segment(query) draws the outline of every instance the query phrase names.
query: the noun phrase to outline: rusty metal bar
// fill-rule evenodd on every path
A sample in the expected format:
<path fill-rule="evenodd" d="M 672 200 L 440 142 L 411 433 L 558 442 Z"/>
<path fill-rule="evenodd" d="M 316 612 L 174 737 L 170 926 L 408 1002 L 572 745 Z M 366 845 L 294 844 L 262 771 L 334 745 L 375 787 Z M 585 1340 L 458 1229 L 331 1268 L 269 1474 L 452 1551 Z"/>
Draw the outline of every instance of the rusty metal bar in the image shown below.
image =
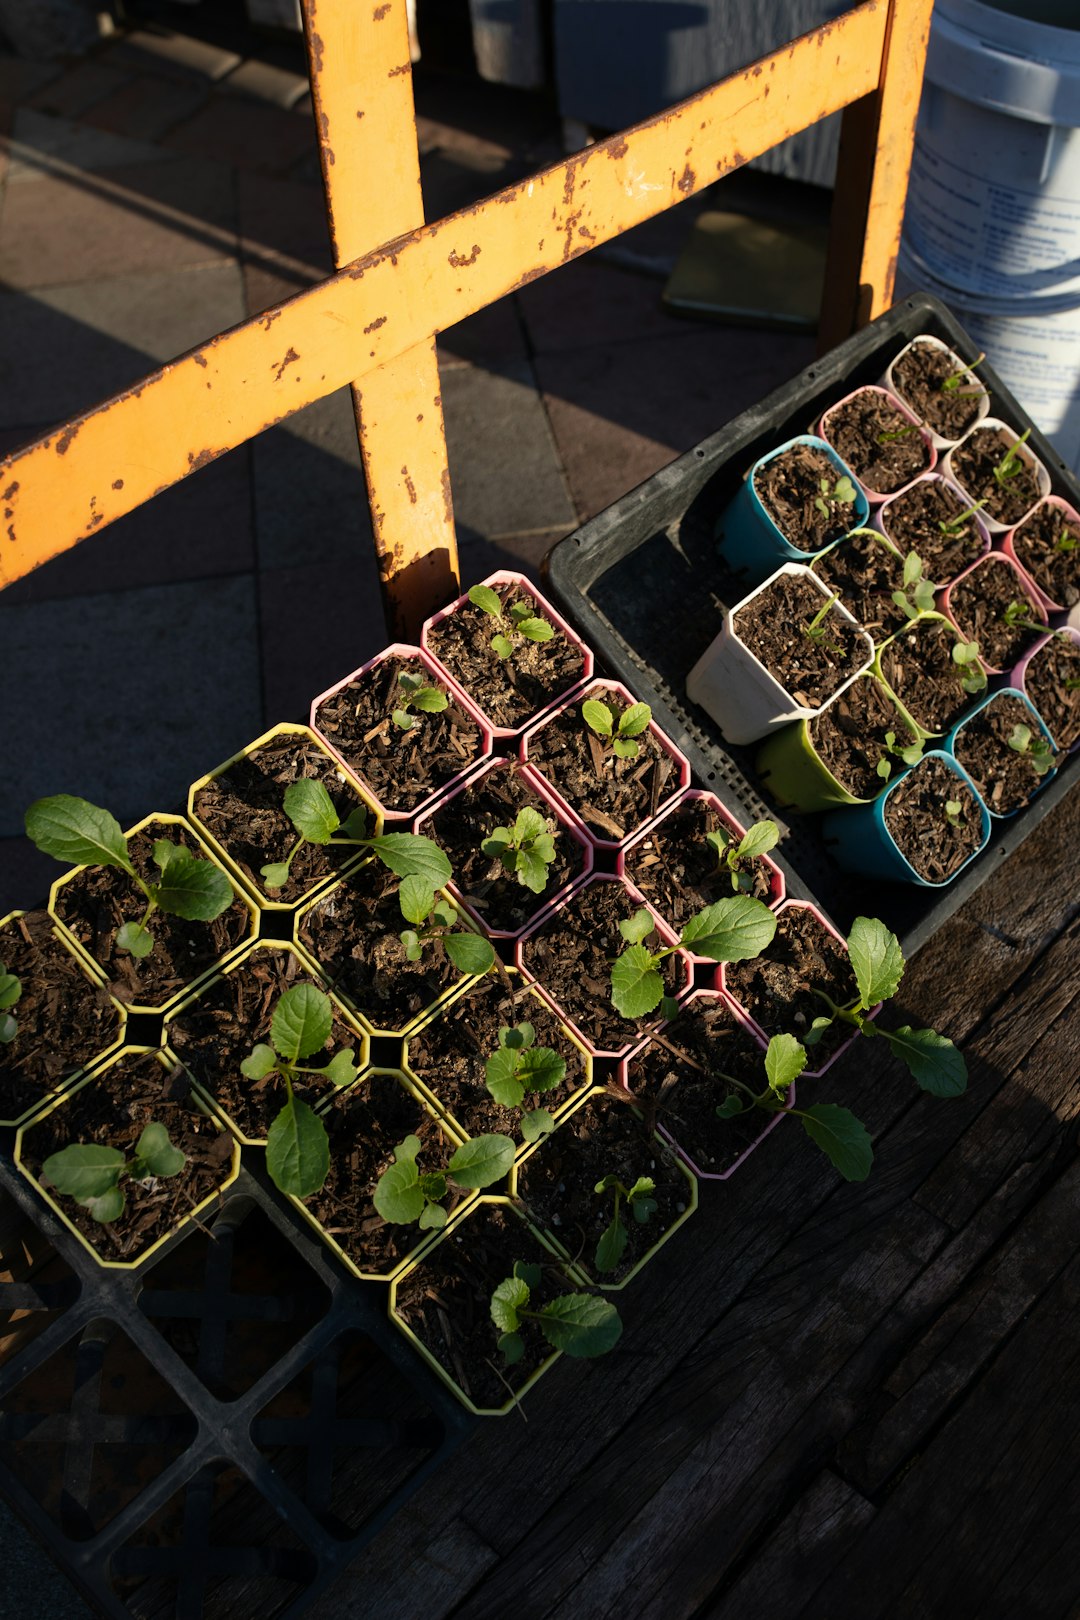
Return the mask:
<path fill-rule="evenodd" d="M 0 464 L 0 584 L 13 581 L 241 442 L 346 383 L 368 383 L 375 372 L 476 310 L 675 204 L 798 130 L 879 89 L 890 12 L 885 0 L 867 0 L 862 6 L 629 131 L 613 137 L 461 212 L 385 243 L 324 282 L 201 346 Z M 384 437 L 407 449 L 407 415 L 400 410 Z M 431 503 L 418 500 L 407 516 L 416 533 L 430 517 Z M 436 403 L 434 395 L 415 402 L 414 417 Z"/>
<path fill-rule="evenodd" d="M 336 268 L 341 268 L 382 243 L 424 224 L 405 0 L 349 6 L 329 0 L 302 0 L 322 173 Z M 459 573 L 434 334 L 366 376 L 352 391 L 388 627 L 392 637 L 412 640 L 424 618 L 458 593 Z"/>

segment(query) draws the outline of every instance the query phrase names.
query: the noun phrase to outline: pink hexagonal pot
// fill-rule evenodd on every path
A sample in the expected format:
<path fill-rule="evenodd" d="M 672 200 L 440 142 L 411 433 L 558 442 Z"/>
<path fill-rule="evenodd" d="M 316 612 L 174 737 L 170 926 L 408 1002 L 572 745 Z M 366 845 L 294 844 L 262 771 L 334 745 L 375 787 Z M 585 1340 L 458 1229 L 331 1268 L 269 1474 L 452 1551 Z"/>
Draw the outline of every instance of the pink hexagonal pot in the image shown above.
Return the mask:
<path fill-rule="evenodd" d="M 1041 618 L 1044 624 L 1048 622 L 1045 608 L 1041 604 L 1037 590 L 1026 573 L 1014 559 L 1001 552 L 992 552 L 973 563 L 950 582 L 940 594 L 939 604 L 941 610 L 965 640 L 972 639 L 969 630 L 963 626 L 952 609 L 951 603 L 955 589 L 977 570 L 989 567 L 1008 567 L 1016 577 L 1018 591 L 1029 598 L 1037 616 Z M 1004 668 L 995 667 L 980 656 L 980 662 L 988 675 L 999 675 L 1005 673 Z"/>
<path fill-rule="evenodd" d="M 876 491 L 864 482 L 853 469 L 853 475 L 871 505 L 876 505 L 902 492 L 927 473 L 933 471 L 937 463 L 937 452 L 930 433 L 922 427 L 914 413 L 892 392 L 876 385 L 868 385 L 853 390 L 830 406 L 822 415 L 816 432 L 839 454 L 830 434 L 829 428 L 830 420 L 834 413 L 851 400 L 861 394 L 876 394 L 882 396 L 892 408 L 917 430 L 929 457 L 928 465 L 924 466 L 917 475 L 899 488 L 886 493 Z"/>
<path fill-rule="evenodd" d="M 1058 495 L 1050 494 L 1041 499 L 1031 511 L 1005 534 L 1001 542 L 1001 551 L 1014 562 L 1029 583 L 1031 593 L 1040 605 L 1049 613 L 1057 614 L 1068 612 L 1067 606 L 1054 601 L 1038 583 L 1029 569 L 1017 554 L 1014 543 L 1017 530 L 1045 505 L 1062 512 L 1069 521 L 1080 524 L 1080 512 Z"/>

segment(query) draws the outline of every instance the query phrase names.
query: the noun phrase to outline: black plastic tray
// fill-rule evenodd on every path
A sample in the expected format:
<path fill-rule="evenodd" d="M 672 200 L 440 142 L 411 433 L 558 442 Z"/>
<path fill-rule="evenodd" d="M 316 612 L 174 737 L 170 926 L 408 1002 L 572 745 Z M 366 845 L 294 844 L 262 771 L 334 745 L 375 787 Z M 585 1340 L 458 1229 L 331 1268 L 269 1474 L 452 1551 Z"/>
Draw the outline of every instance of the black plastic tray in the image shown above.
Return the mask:
<path fill-rule="evenodd" d="M 820 816 L 778 811 L 752 768 L 755 749 L 727 746 L 711 718 L 685 697 L 685 676 L 717 633 L 722 606 L 735 604 L 747 589 L 724 567 L 714 536 L 716 521 L 754 459 L 792 435 L 808 431 L 826 406 L 857 386 L 878 381 L 888 364 L 910 339 L 923 332 L 943 338 L 964 360 L 975 361 L 980 352 L 943 304 L 928 294 L 912 295 L 557 544 L 546 559 L 545 573 L 552 596 L 603 663 L 641 699 L 688 757 L 698 783 L 713 790 L 744 823 L 767 815 L 780 824 L 783 842 L 774 854 L 786 873 L 789 895 L 815 900 L 845 933 L 856 914 L 880 915 L 896 932 L 909 956 L 930 937 L 1069 790 L 1080 775 L 1080 751 L 1065 760 L 1053 781 L 1010 821 L 995 821 L 989 847 L 951 884 L 941 889 L 867 881 L 842 872 L 822 839 Z M 1030 444 L 1051 473 L 1054 491 L 1080 506 L 1080 484 L 985 361 L 979 373 L 992 396 L 992 412 L 1018 431 L 1031 427 Z"/>

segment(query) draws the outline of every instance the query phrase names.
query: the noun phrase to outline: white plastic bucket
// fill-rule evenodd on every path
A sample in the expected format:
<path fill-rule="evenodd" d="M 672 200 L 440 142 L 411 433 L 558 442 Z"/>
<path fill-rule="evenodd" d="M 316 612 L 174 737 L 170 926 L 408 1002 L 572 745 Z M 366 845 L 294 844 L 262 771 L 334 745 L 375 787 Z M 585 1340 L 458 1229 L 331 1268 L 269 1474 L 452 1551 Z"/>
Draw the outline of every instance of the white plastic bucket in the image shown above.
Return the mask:
<path fill-rule="evenodd" d="M 932 291 L 954 310 L 1033 419 L 1053 439 L 1064 460 L 1080 470 L 1080 0 L 936 0 L 906 210 L 900 267 L 906 283 Z"/>

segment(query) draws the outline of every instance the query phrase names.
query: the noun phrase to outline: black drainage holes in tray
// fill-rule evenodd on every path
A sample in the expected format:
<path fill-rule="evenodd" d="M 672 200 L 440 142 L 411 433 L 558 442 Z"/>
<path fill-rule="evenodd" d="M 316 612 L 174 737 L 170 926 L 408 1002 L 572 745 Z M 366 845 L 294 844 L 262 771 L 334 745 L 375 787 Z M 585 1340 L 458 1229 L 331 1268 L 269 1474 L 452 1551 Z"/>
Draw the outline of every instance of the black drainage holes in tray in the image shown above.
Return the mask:
<path fill-rule="evenodd" d="M 229 1199 L 210 1230 L 196 1230 L 146 1273 L 138 1300 L 141 1310 L 213 1395 L 224 1401 L 235 1400 L 247 1392 L 326 1315 L 331 1303 L 330 1291 L 252 1199 L 240 1196 Z"/>
<path fill-rule="evenodd" d="M 95 1536 L 190 1446 L 198 1430 L 194 1415 L 117 1323 L 101 1318 L 89 1323 L 6 1393 L 0 1405 L 0 1461 L 68 1540 L 85 1541 Z"/>
<path fill-rule="evenodd" d="M 6 1191 L 0 1189 L 0 1370 L 80 1298 L 81 1285 L 74 1271 L 58 1254 L 40 1228 Z"/>
<path fill-rule="evenodd" d="M 339 1540 L 351 1539 L 444 1443 L 444 1427 L 430 1406 L 366 1334 L 352 1330 L 332 1340 L 259 1413 L 251 1425 L 251 1438 L 281 1481 L 294 1492 L 329 1533 Z"/>
<path fill-rule="evenodd" d="M 214 1461 L 199 1469 L 171 1498 L 112 1553 L 109 1575 L 113 1591 L 137 1620 L 246 1620 L 274 1620 L 300 1596 L 317 1574 L 317 1559 L 237 1465 L 224 1461 Z"/>

